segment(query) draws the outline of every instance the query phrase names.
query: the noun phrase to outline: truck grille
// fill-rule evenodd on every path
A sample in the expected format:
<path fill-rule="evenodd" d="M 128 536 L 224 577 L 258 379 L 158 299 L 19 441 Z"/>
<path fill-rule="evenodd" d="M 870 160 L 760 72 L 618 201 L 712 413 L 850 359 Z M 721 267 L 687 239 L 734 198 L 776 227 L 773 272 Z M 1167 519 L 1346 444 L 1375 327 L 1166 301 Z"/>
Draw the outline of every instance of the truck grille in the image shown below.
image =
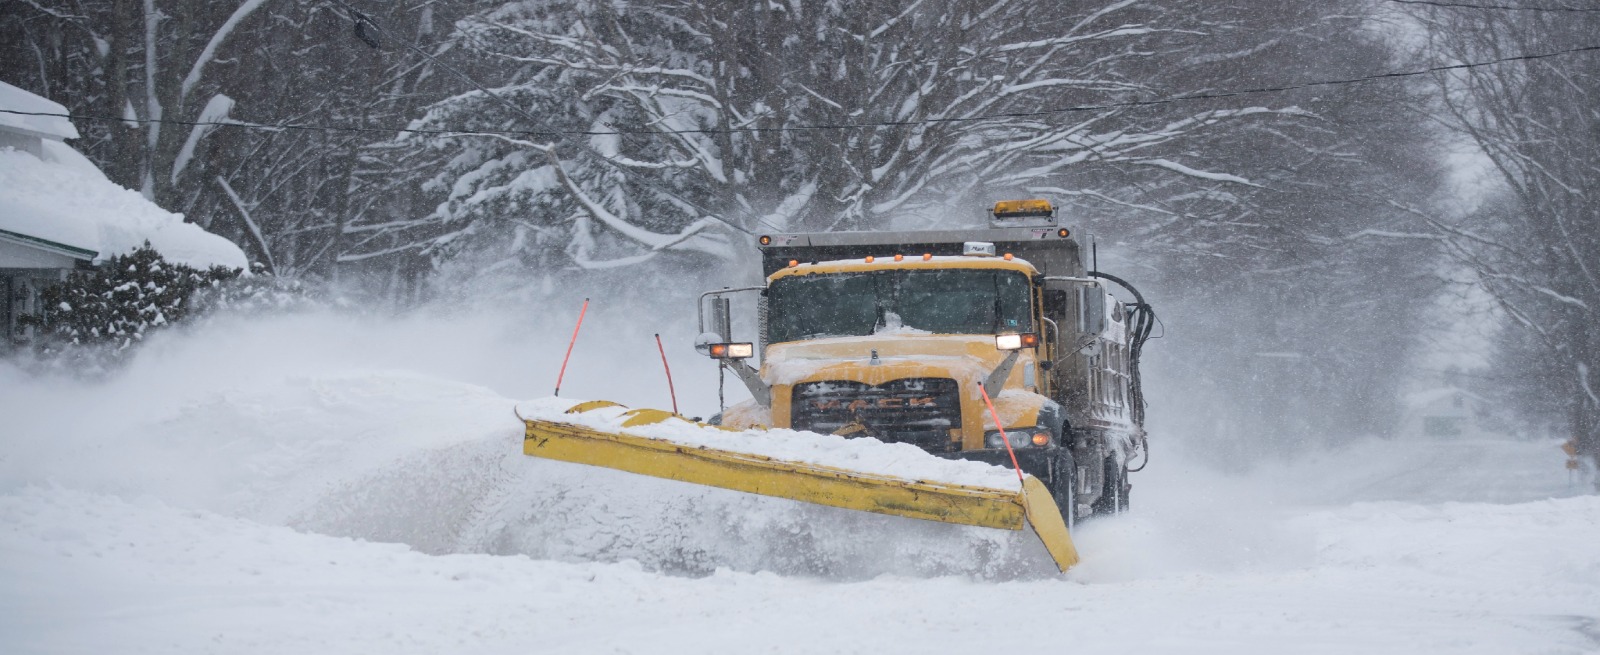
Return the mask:
<path fill-rule="evenodd" d="M 956 381 L 945 378 L 909 378 L 889 382 L 879 386 L 850 381 L 826 381 L 798 384 L 793 387 L 791 424 L 794 429 L 825 433 L 843 432 L 850 436 L 869 436 L 890 443 L 911 443 L 931 452 L 949 452 L 957 449 L 957 444 L 951 441 L 950 430 L 961 425 L 960 398 Z M 858 424 L 859 430 L 851 431 Z"/>

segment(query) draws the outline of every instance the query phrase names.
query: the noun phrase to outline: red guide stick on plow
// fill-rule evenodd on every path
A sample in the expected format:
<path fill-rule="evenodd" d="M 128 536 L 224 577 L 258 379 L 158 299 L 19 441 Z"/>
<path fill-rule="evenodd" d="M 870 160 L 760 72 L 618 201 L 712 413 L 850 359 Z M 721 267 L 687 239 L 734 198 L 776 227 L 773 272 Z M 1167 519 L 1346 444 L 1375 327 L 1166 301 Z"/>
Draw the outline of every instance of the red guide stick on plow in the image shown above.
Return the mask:
<path fill-rule="evenodd" d="M 1003 442 L 1010 457 L 1020 482 L 1024 482 L 1022 473 L 1014 452 L 1009 442 L 1009 435 L 1005 430 L 993 403 L 982 383 L 979 383 L 979 388 L 983 398 L 990 412 L 995 424 L 996 428 L 1001 434 Z"/>
<path fill-rule="evenodd" d="M 565 355 L 559 372 L 554 395 L 558 397 L 564 374 L 585 315 L 589 303 L 589 299 L 585 298 L 575 327 L 574 332 Z"/>
<path fill-rule="evenodd" d="M 680 414 L 676 400 L 675 391 L 670 370 L 661 340 L 659 334 L 654 334 L 662 360 L 671 398 L 673 410 L 673 414 Z"/>

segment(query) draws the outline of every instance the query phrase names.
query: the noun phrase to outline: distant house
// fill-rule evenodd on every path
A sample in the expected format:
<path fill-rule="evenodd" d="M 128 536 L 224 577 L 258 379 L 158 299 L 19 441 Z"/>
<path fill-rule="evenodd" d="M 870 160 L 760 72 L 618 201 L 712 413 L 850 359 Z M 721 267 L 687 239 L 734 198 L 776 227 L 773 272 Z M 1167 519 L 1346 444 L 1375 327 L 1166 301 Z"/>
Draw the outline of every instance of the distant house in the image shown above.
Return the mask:
<path fill-rule="evenodd" d="M 1410 394 L 1403 399 L 1406 408 L 1400 431 L 1401 435 L 1439 439 L 1472 439 L 1497 436 L 1482 424 L 1482 417 L 1489 401 L 1474 393 L 1452 386 L 1444 386 Z"/>
<path fill-rule="evenodd" d="M 229 241 L 156 206 L 140 194 L 112 183 L 96 166 L 64 142 L 80 135 L 65 117 L 0 113 L 0 295 L 0 316 L 5 332 L 0 335 L 0 354 L 5 354 L 30 336 L 18 325 L 21 315 L 39 313 L 39 294 L 48 286 L 63 281 L 71 271 L 90 268 L 103 259 L 134 250 L 147 242 L 169 260 L 205 269 L 216 264 L 241 269 L 248 263 L 242 251 Z M 41 114 L 67 114 L 64 106 L 0 81 L 0 109 Z"/>

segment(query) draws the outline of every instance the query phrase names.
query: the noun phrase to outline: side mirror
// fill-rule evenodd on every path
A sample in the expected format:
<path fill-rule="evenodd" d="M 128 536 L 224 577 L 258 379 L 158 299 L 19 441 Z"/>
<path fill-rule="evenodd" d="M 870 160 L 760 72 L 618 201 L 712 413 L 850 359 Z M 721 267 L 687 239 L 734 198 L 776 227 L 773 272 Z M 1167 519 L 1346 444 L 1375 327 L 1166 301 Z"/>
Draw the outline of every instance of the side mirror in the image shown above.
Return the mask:
<path fill-rule="evenodd" d="M 1079 290 L 1080 322 L 1080 327 L 1083 332 L 1090 334 L 1099 334 L 1104 331 L 1107 317 L 1107 294 L 1097 287 L 1085 287 Z"/>
<path fill-rule="evenodd" d="M 716 296 L 711 298 L 709 305 L 709 331 L 720 335 L 723 342 L 731 341 L 732 337 L 731 320 L 731 299 L 724 296 Z M 702 317 L 703 322 L 706 317 Z"/>

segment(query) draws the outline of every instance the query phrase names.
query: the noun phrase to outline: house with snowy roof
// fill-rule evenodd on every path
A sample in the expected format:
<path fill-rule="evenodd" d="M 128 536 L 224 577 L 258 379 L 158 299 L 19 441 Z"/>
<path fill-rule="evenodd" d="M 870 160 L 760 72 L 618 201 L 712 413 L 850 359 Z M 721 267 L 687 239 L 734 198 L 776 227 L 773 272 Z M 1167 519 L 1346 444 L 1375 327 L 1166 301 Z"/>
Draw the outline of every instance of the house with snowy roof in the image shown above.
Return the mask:
<path fill-rule="evenodd" d="M 1490 406 L 1489 401 L 1470 391 L 1454 386 L 1447 385 L 1413 392 L 1403 396 L 1404 411 L 1398 435 L 1436 439 L 1479 439 L 1500 436 L 1484 424 L 1483 418 L 1484 410 Z"/>
<path fill-rule="evenodd" d="M 0 336 L 0 355 L 28 336 L 19 325 L 20 316 L 38 313 L 40 293 L 50 285 L 64 281 L 72 270 L 92 269 L 102 260 L 135 250 L 147 242 L 168 260 L 203 269 L 218 265 L 243 269 L 247 258 L 235 244 L 155 205 L 141 194 L 113 183 L 90 161 L 64 142 L 80 137 L 62 105 L 0 81 L 0 108 L 14 113 L 0 112 L 0 323 L 6 332 Z"/>

